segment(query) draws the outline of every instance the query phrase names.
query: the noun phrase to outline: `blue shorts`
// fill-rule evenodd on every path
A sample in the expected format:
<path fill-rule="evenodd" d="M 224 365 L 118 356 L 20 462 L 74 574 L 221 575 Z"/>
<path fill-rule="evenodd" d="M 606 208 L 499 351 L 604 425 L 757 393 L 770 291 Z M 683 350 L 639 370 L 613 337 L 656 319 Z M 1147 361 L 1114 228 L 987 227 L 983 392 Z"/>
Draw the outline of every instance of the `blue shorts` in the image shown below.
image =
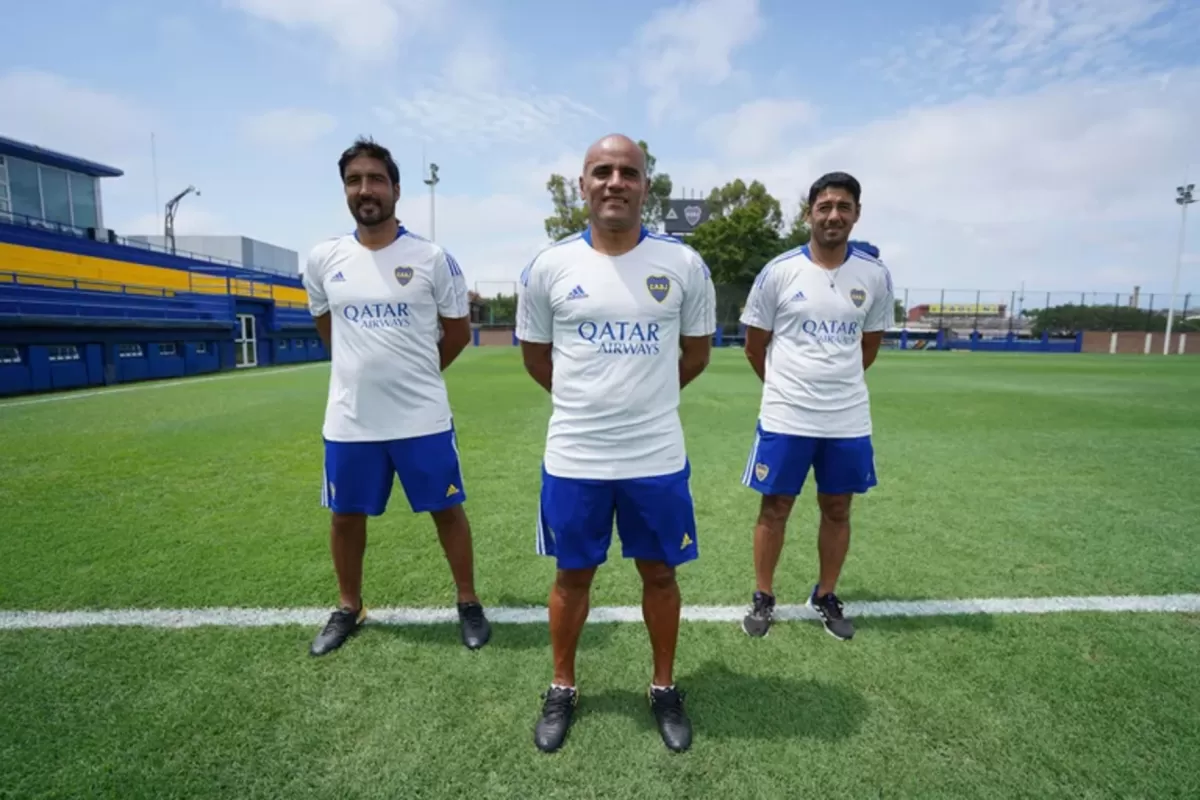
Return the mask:
<path fill-rule="evenodd" d="M 743 484 L 765 495 L 799 496 L 811 467 L 814 473 L 818 492 L 833 495 L 865 493 L 877 484 L 871 436 L 844 438 L 826 438 L 792 435 L 764 431 L 759 423 L 743 477 Z"/>
<path fill-rule="evenodd" d="M 555 477 L 543 470 L 536 548 L 537 554 L 556 557 L 558 569 L 589 569 L 605 563 L 612 538 L 614 517 L 621 542 L 623 557 L 663 563 L 673 567 L 698 558 L 697 536 L 693 502 L 689 486 L 690 468 L 688 463 L 680 472 L 661 476 L 610 480 Z"/>
<path fill-rule="evenodd" d="M 466 497 L 459 461 L 454 430 L 412 438 L 373 442 L 342 442 L 325 440 L 324 475 L 322 505 L 337 513 L 380 516 L 387 507 L 395 477 L 398 477 L 413 512 L 430 512 L 442 510 L 463 503 Z"/>

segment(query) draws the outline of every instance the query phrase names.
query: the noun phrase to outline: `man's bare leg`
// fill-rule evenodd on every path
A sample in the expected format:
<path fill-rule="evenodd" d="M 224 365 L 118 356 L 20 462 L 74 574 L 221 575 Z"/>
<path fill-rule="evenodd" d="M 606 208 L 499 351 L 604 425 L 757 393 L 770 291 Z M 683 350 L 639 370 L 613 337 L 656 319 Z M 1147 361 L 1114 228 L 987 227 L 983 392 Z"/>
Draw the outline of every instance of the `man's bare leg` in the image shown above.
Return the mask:
<path fill-rule="evenodd" d="M 491 628 L 475 590 L 473 564 L 473 546 L 470 526 L 464 507 L 460 504 L 431 514 L 456 587 L 461 640 L 468 649 L 476 650 L 482 647 L 490 640 Z"/>
<path fill-rule="evenodd" d="M 575 664 L 578 642 L 590 609 L 590 589 L 596 569 L 558 569 L 549 597 L 549 629 L 553 660 L 554 678 L 546 694 L 541 716 L 536 725 L 534 737 L 536 746 L 544 752 L 554 752 L 562 746 L 570 727 L 577 698 Z"/>
<path fill-rule="evenodd" d="M 365 610 L 362 603 L 363 563 L 366 544 L 367 518 L 365 514 L 349 514 L 331 513 L 330 548 L 339 590 L 339 607 L 332 615 L 310 646 L 310 655 L 321 656 L 339 648 L 365 622 Z"/>
<path fill-rule="evenodd" d="M 842 604 L 834 592 L 850 545 L 850 520 L 851 494 L 818 494 L 818 503 L 821 515 L 818 537 L 819 570 L 819 581 L 808 601 L 808 605 L 821 617 L 826 631 L 838 639 L 847 640 L 854 636 L 854 628 L 851 622 L 844 617 Z"/>
<path fill-rule="evenodd" d="M 653 657 L 653 674 L 650 690 L 650 703 L 664 744 L 673 751 L 686 751 L 692 743 L 692 726 L 683 706 L 683 694 L 674 687 L 673 671 L 680 624 L 681 600 L 675 570 L 664 563 L 638 560 L 636 564 L 643 581 L 643 617 L 648 631 Z"/>
<path fill-rule="evenodd" d="M 590 589 L 596 569 L 558 570 L 549 600 L 549 625 L 554 667 L 553 685 L 574 688 L 576 684 L 575 667 L 577 644 L 590 609 Z"/>
<path fill-rule="evenodd" d="M 835 495 L 818 494 L 818 502 L 821 514 L 819 527 L 818 548 L 820 569 L 817 593 L 819 597 L 834 592 L 850 545 L 850 511 L 852 498 L 851 494 Z"/>
<path fill-rule="evenodd" d="M 673 670 L 680 622 L 681 600 L 674 569 L 662 563 L 638 560 L 637 567 L 643 582 L 642 610 L 651 645 L 653 660 L 652 686 L 669 687 L 673 685 Z"/>
<path fill-rule="evenodd" d="M 361 604 L 364 555 L 366 546 L 367 518 L 366 514 L 344 514 L 332 513 L 331 519 L 330 547 L 339 589 L 339 604 L 341 608 L 359 611 Z"/>
<path fill-rule="evenodd" d="M 464 508 L 461 504 L 431 514 L 446 558 L 450 568 L 457 592 L 457 603 L 479 603 L 474 584 L 472 531 Z"/>
<path fill-rule="evenodd" d="M 781 555 L 785 538 L 786 526 L 795 502 L 795 497 L 786 495 L 764 495 L 761 500 L 759 516 L 754 530 L 754 559 L 756 579 L 756 587 L 751 610 L 743 620 L 743 629 L 748 635 L 759 637 L 766 635 L 773 621 L 775 603 L 773 580 Z"/>

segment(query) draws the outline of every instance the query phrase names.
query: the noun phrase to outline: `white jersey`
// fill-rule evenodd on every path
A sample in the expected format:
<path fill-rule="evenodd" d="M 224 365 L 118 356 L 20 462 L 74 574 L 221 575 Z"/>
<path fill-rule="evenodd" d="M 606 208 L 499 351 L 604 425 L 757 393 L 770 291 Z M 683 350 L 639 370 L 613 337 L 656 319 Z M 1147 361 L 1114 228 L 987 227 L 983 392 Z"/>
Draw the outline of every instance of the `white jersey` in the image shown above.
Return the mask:
<path fill-rule="evenodd" d="M 634 250 L 614 258 L 593 250 L 587 230 L 544 249 L 521 274 L 516 332 L 519 340 L 553 345 L 552 411 L 544 454 L 544 466 L 551 475 L 571 478 L 616 479 L 664 475 L 681 471 L 687 463 L 684 436 L 678 412 L 680 337 L 711 336 L 715 330 L 715 291 L 706 265 L 695 251 L 672 237 L 645 232 Z"/>
<path fill-rule="evenodd" d="M 862 362 L 862 333 L 885 330 L 894 322 L 894 293 L 890 274 L 883 262 L 859 251 L 851 250 L 842 266 L 829 271 L 811 261 L 807 246 L 780 255 L 764 267 L 749 293 L 741 320 L 742 324 L 774 332 L 768 348 L 760 412 L 761 427 L 768 432 L 828 438 L 867 436 L 872 430 L 869 397 Z"/>
<path fill-rule="evenodd" d="M 463 273 L 453 258 L 439 246 L 400 228 L 395 242 L 377 251 L 367 249 L 351 234 L 324 241 L 313 248 L 301 273 L 313 316 L 331 313 L 332 367 L 322 436 L 331 441 L 385 441 L 444 432 L 452 427 L 451 411 L 441 370 L 438 343 L 440 336 L 440 317 L 461 318 L 469 315 L 468 293 Z"/>

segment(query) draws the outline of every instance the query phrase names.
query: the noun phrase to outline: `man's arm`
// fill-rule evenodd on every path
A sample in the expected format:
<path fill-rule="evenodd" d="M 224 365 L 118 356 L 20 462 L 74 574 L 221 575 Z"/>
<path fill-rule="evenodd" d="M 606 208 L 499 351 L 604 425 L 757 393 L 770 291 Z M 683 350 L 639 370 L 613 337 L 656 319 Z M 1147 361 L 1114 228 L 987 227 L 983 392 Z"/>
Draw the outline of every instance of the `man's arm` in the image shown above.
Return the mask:
<path fill-rule="evenodd" d="M 469 316 L 456 318 L 439 316 L 439 320 L 442 330 L 442 336 L 438 343 L 440 370 L 445 371 L 463 351 L 472 340 L 472 332 Z"/>
<path fill-rule="evenodd" d="M 709 364 L 712 344 L 711 335 L 702 336 L 684 336 L 680 337 L 681 353 L 679 363 L 679 380 L 681 389 L 685 387 L 702 373 Z"/>
<path fill-rule="evenodd" d="M 327 249 L 324 245 L 318 245 L 311 250 L 300 271 L 300 278 L 307 296 L 309 309 L 319 336 L 328 354 L 332 357 L 332 342 L 331 315 L 329 301 L 323 285 L 323 265 L 324 255 Z"/>
<path fill-rule="evenodd" d="M 752 368 L 761 381 L 765 381 L 766 362 L 768 347 L 773 337 L 773 332 L 778 307 L 777 288 L 778 269 L 774 261 L 766 265 L 756 278 L 746 300 L 740 322 L 746 326 L 746 338 L 744 346 L 744 353 Z"/>
<path fill-rule="evenodd" d="M 773 336 L 772 331 L 752 326 L 747 326 L 744 353 L 752 368 L 761 381 L 765 381 L 766 362 L 768 347 Z"/>
<path fill-rule="evenodd" d="M 541 386 L 548 392 L 552 392 L 552 344 L 526 341 L 521 341 L 521 348 L 525 370 Z"/>
<path fill-rule="evenodd" d="M 884 333 L 883 331 L 870 331 L 863 333 L 862 340 L 862 359 L 864 371 L 868 369 L 875 361 L 880 348 Z"/>
<path fill-rule="evenodd" d="M 518 288 L 515 334 L 520 343 L 525 369 L 534 380 L 548 392 L 552 392 L 553 310 L 551 306 L 544 269 L 539 269 L 536 257 L 521 273 Z"/>
<path fill-rule="evenodd" d="M 314 318 L 314 320 L 318 334 L 325 348 L 326 352 L 332 355 L 332 351 L 331 342 L 332 338 L 331 321 L 331 313 L 327 311 L 324 313 Z"/>
<path fill-rule="evenodd" d="M 691 251 L 692 264 L 683 289 L 683 300 L 681 306 L 680 333 L 679 385 L 681 390 L 702 374 L 710 362 L 712 338 L 716 330 L 715 290 L 709 269 L 699 254 Z"/>
<path fill-rule="evenodd" d="M 880 261 L 882 272 L 874 302 L 865 318 L 861 344 L 863 369 L 867 370 L 876 360 L 886 330 L 895 324 L 895 298 L 890 272 Z"/>
<path fill-rule="evenodd" d="M 449 251 L 441 251 L 434 261 L 433 289 L 442 336 L 438 343 L 440 370 L 445 371 L 471 342 L 469 296 L 464 273 Z"/>

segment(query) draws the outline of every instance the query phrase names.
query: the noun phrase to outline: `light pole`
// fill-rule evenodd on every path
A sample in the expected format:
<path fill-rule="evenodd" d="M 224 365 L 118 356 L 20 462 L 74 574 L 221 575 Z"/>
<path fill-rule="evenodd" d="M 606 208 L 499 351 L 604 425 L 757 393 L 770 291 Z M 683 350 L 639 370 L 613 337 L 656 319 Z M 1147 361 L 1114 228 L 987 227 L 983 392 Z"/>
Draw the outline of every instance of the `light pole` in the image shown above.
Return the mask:
<path fill-rule="evenodd" d="M 424 179 L 424 183 L 429 186 L 430 192 L 430 240 L 436 240 L 435 213 L 435 187 L 439 180 L 438 174 L 439 168 L 436 163 L 429 163 L 429 177 Z"/>
<path fill-rule="evenodd" d="M 164 235 L 164 243 L 171 253 L 174 255 L 176 250 L 175 245 L 174 222 L 177 208 L 182 199 L 189 194 L 194 192 L 198 196 L 200 196 L 200 191 L 190 184 L 186 189 L 176 195 L 167 202 L 165 210 Z"/>
<path fill-rule="evenodd" d="M 1181 206 L 1181 225 L 1180 229 L 1176 264 L 1173 281 L 1166 325 L 1166 333 L 1164 341 L 1163 355 L 1169 354 L 1175 304 L 1180 278 L 1185 243 L 1186 223 L 1188 205 L 1197 201 L 1194 196 L 1195 183 L 1177 187 L 1177 194 L 1176 203 Z"/>

